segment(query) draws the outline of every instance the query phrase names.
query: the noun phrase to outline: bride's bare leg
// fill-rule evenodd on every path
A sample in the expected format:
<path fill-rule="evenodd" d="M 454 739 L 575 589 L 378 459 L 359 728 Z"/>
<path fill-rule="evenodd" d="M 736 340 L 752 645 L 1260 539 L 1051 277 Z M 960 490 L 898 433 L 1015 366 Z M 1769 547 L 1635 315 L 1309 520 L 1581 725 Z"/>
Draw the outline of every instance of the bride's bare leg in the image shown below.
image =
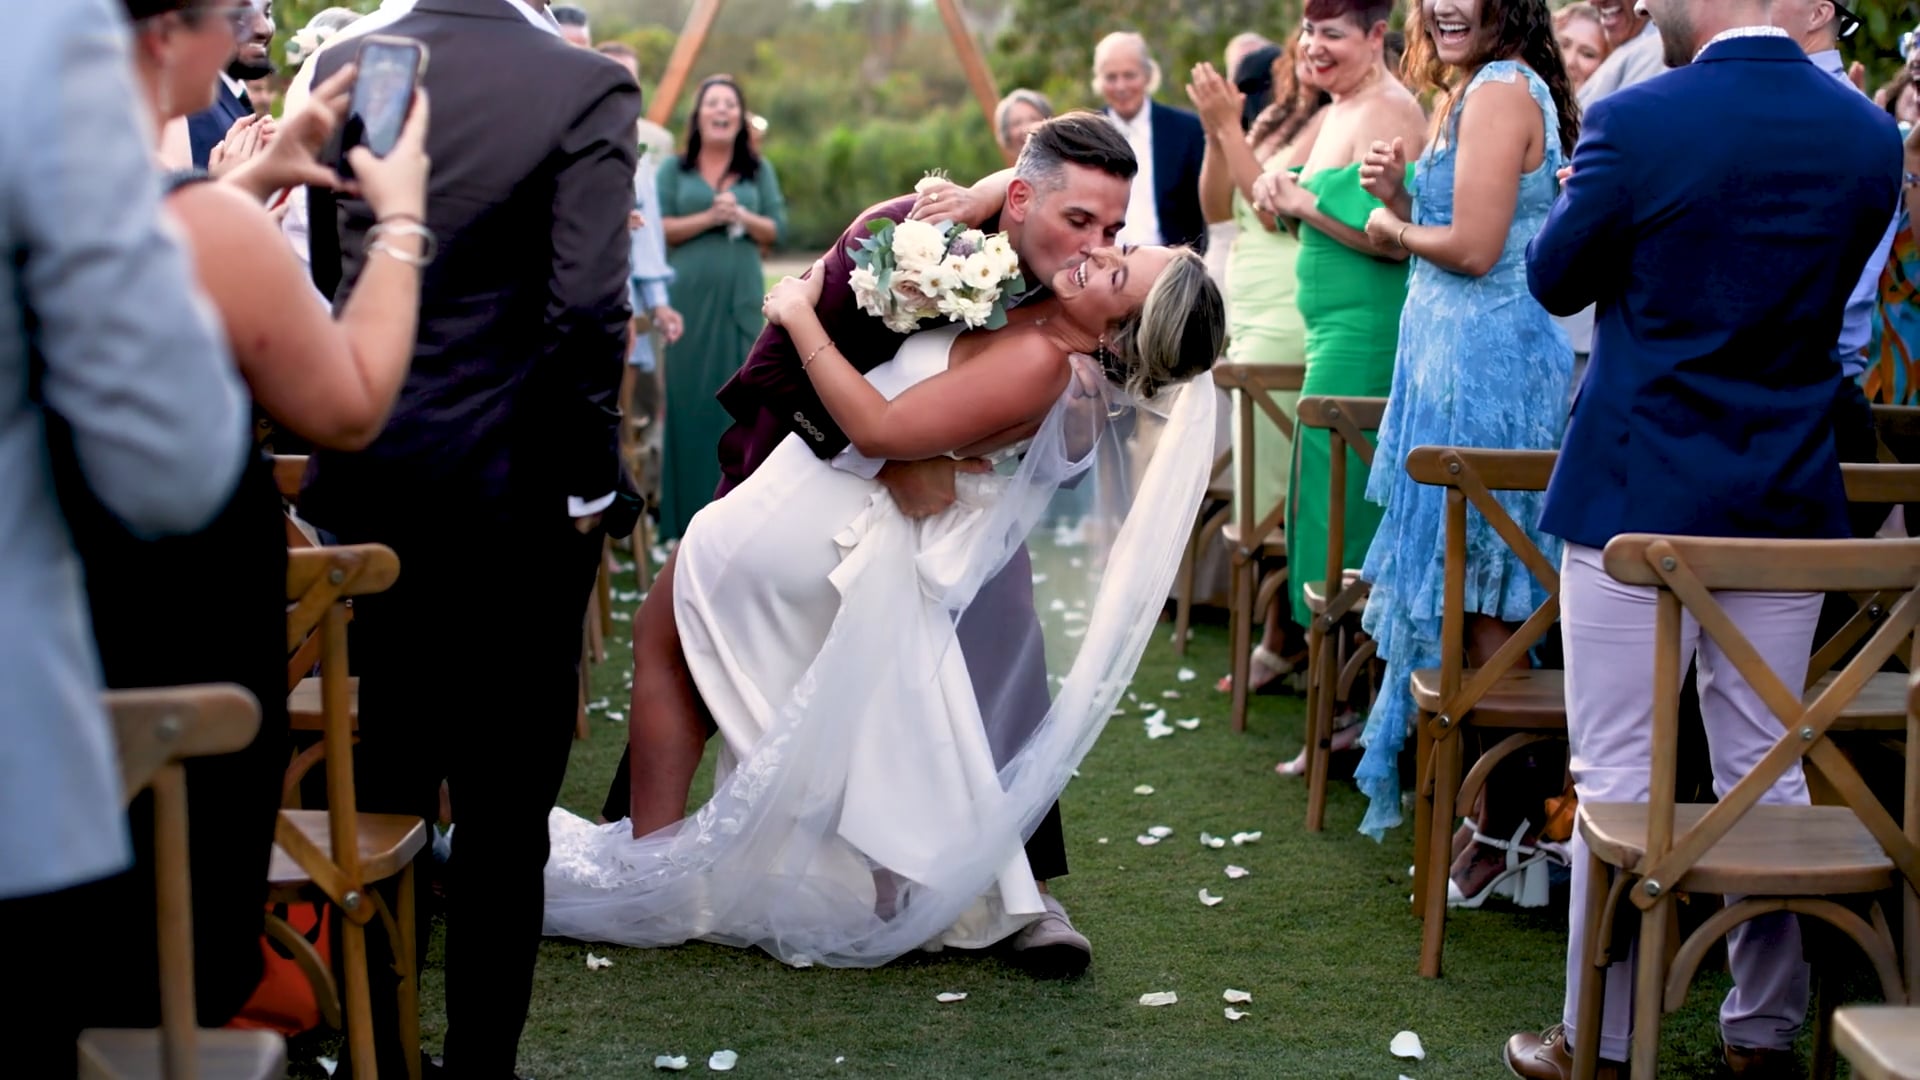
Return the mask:
<path fill-rule="evenodd" d="M 683 817 L 693 778 L 710 732 L 682 651 L 674 616 L 672 590 L 676 557 L 670 556 L 635 616 L 633 645 L 635 672 L 630 702 L 629 731 L 632 830 L 635 837 L 646 835 Z"/>

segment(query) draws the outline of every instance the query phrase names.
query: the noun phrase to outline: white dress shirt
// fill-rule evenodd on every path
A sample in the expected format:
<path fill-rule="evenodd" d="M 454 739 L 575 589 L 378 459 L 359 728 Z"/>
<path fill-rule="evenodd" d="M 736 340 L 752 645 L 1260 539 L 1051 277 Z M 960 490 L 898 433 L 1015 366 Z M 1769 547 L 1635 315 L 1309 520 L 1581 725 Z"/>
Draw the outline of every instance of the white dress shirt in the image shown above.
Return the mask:
<path fill-rule="evenodd" d="M 1110 109 L 1106 112 L 1110 120 L 1127 139 L 1138 163 L 1138 170 L 1130 189 L 1125 225 L 1117 238 L 1119 243 L 1135 245 L 1158 245 L 1163 242 L 1157 207 L 1153 162 L 1151 102 L 1144 101 L 1132 119 L 1123 118 Z"/>

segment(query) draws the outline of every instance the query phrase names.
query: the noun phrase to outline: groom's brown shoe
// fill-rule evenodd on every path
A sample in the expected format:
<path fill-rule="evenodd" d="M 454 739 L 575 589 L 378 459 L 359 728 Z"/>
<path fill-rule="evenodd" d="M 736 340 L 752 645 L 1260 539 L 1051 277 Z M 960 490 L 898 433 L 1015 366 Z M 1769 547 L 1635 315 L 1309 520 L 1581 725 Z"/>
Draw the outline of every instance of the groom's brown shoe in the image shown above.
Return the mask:
<path fill-rule="evenodd" d="M 1564 1025 L 1556 1024 L 1539 1033 L 1525 1032 L 1513 1036 L 1504 1047 L 1503 1060 L 1510 1072 L 1523 1080 L 1570 1080 L 1574 1072 L 1571 1048 L 1565 1040 Z M 1621 1080 L 1627 1072 L 1619 1063 L 1601 1059 L 1596 1073 L 1598 1080 Z"/>
<path fill-rule="evenodd" d="M 1031 974 L 1044 977 L 1066 977 L 1080 975 L 1091 961 L 1091 943 L 1073 927 L 1063 906 L 1052 895 L 1042 894 L 1046 912 L 1014 935 L 1011 942 L 1012 960 Z"/>

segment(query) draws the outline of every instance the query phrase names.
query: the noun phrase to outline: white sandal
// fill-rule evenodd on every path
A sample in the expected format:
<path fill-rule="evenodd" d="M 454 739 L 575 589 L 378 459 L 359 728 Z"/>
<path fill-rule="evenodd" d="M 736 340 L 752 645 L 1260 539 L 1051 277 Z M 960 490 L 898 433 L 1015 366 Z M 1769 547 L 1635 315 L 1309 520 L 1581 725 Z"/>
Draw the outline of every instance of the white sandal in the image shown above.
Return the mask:
<path fill-rule="evenodd" d="M 1505 897 L 1521 908 L 1543 907 L 1549 902 L 1551 862 L 1559 861 L 1563 866 L 1569 864 L 1568 854 L 1564 846 L 1548 843 L 1530 845 L 1521 843 L 1531 824 L 1523 819 L 1510 841 L 1502 841 L 1485 836 L 1475 828 L 1472 842 L 1505 852 L 1505 867 L 1473 895 L 1465 895 L 1449 875 L 1448 882 L 1448 906 L 1454 908 L 1479 909 L 1490 896 Z"/>

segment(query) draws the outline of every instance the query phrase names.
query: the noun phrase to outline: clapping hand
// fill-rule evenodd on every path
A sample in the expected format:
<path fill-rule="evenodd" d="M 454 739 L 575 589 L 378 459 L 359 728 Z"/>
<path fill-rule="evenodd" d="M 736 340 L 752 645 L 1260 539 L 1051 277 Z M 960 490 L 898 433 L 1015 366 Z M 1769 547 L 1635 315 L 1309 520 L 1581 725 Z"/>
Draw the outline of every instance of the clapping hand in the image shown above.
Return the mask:
<path fill-rule="evenodd" d="M 270 117 L 252 114 L 235 122 L 220 143 L 216 144 L 209 153 L 208 172 L 216 178 L 224 178 L 261 154 L 272 141 L 274 123 Z"/>
<path fill-rule="evenodd" d="M 275 191 L 296 186 L 313 186 L 339 190 L 348 187 L 334 171 L 317 159 L 342 120 L 348 106 L 356 69 L 352 63 L 314 87 L 305 106 L 272 131 L 263 151 L 227 178 L 264 198 Z"/>
<path fill-rule="evenodd" d="M 730 189 L 730 185 L 716 193 L 713 200 L 712 211 L 717 224 L 728 225 L 741 223 L 741 210 L 737 198 Z"/>
<path fill-rule="evenodd" d="M 1263 173 L 1255 182 L 1253 188 L 1254 202 L 1256 209 L 1276 216 L 1297 219 L 1317 203 L 1316 197 L 1301 186 L 1298 176 L 1290 171 L 1276 170 Z"/>
<path fill-rule="evenodd" d="M 1362 188 L 1381 202 L 1390 206 L 1395 205 L 1405 196 L 1405 182 L 1406 160 L 1403 138 L 1395 137 L 1391 142 L 1376 140 L 1372 142 L 1362 161 L 1359 175 Z"/>
<path fill-rule="evenodd" d="M 1226 80 L 1208 61 L 1195 64 L 1185 91 L 1199 115 L 1207 134 L 1216 138 L 1238 137 L 1245 99 L 1245 94 Z"/>

